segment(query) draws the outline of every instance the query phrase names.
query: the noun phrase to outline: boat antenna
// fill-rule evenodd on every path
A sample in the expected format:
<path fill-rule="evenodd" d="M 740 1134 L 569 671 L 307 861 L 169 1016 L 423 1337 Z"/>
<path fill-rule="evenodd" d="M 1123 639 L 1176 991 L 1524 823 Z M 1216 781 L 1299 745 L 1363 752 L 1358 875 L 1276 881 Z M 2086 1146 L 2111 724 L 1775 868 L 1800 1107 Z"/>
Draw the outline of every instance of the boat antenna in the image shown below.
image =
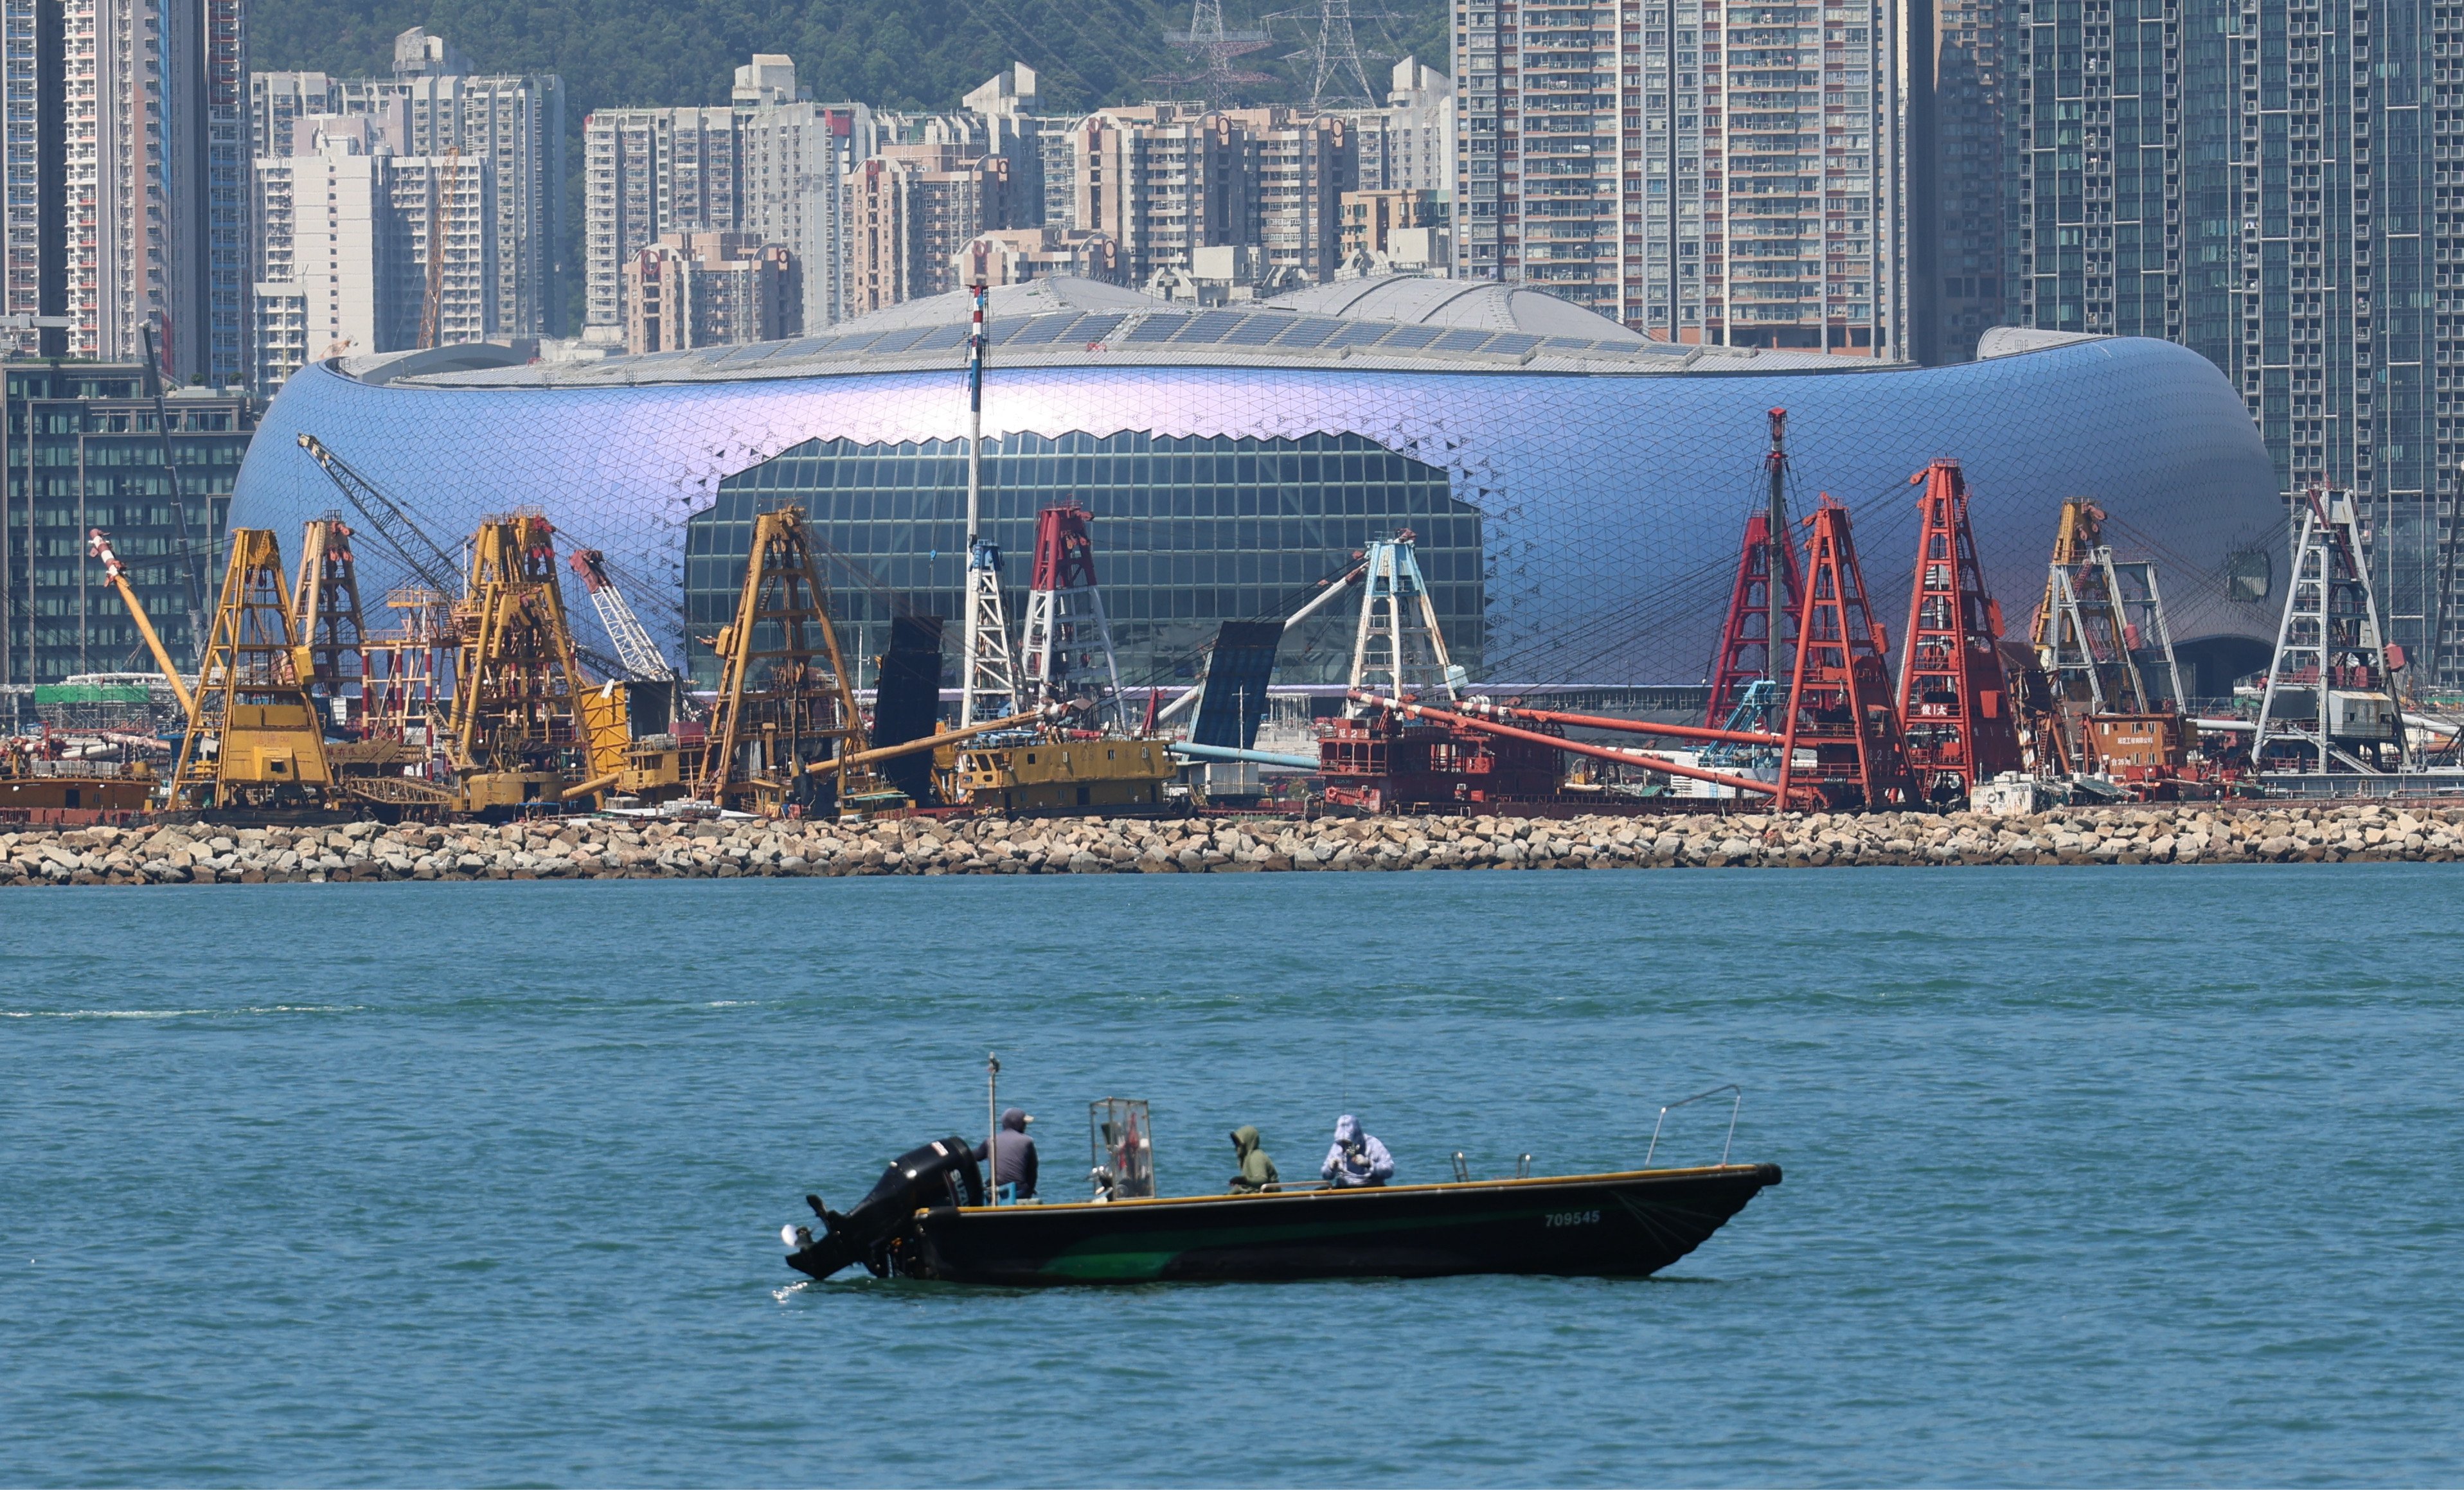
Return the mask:
<path fill-rule="evenodd" d="M 998 1146 L 997 1085 L 1001 1066 L 997 1053 L 987 1053 L 988 1088 L 986 1157 L 987 1172 L 984 1177 L 984 1195 L 987 1204 L 997 1204 Z"/>

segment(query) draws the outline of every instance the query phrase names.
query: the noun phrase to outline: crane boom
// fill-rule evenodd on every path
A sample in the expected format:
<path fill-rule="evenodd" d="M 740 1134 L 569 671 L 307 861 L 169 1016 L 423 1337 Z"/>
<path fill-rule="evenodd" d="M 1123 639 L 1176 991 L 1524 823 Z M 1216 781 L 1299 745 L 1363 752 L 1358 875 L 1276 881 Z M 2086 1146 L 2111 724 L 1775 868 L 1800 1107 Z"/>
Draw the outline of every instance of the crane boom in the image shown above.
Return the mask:
<path fill-rule="evenodd" d="M 305 430 L 297 434 L 297 444 L 313 457 L 352 506 L 380 537 L 426 585 L 445 595 L 459 594 L 464 586 L 458 565 L 394 500 Z"/>
<path fill-rule="evenodd" d="M 206 645 L 202 572 L 191 547 L 156 347 L 152 320 L 146 319 L 140 327 L 143 355 L 144 382 L 154 405 L 161 459 L 170 495 L 193 654 L 201 661 Z"/>
<path fill-rule="evenodd" d="M 678 676 L 607 572 L 603 551 L 585 548 L 576 550 L 569 558 L 569 566 L 582 579 L 626 672 L 637 681 L 674 681 Z"/>
<path fill-rule="evenodd" d="M 102 563 L 107 581 L 114 587 L 169 685 L 185 717 L 194 718 L 194 699 L 125 576 L 124 567 L 112 549 L 107 535 L 99 528 L 90 530 L 89 552 Z"/>

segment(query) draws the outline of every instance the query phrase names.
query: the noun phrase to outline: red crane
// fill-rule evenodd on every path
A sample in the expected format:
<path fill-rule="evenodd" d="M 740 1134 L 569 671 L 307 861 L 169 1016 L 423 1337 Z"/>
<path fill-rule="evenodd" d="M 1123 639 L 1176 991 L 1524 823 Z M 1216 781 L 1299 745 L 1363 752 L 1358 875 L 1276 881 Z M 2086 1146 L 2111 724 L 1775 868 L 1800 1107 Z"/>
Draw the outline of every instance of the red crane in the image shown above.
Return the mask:
<path fill-rule="evenodd" d="M 1777 795 L 1787 802 L 1793 785 L 1816 784 L 1835 807 L 1904 808 L 1913 799 L 1900 723 L 1890 691 L 1886 633 L 1872 614 L 1853 545 L 1848 510 L 1825 494 L 1810 518 L 1804 590 L 1795 626 L 1796 651 L 1789 693 Z M 1815 758 L 1801 764 L 1798 755 L 1808 749 Z"/>
<path fill-rule="evenodd" d="M 1749 517 L 1715 668 L 1705 723 L 1715 728 L 1728 725 L 1748 685 L 1762 678 L 1778 679 L 1786 668 L 1783 630 L 1801 604 L 1802 586 L 1793 550 L 1788 541 L 1785 491 L 1789 461 L 1785 446 L 1786 408 L 1770 409 L 1771 447 L 1766 456 L 1768 486 L 1766 507 Z M 1784 608 L 1773 594 L 1774 575 L 1786 597 Z"/>
<path fill-rule="evenodd" d="M 2021 754 L 2009 688 L 1997 646 L 2002 623 L 1998 606 L 1986 592 L 1969 523 L 1968 494 L 1961 468 L 1955 460 L 1936 459 L 1909 484 L 1922 484 L 1920 535 L 1898 700 L 1908 761 L 1920 796 L 1943 801 L 1966 799 L 1979 783 L 2021 767 Z"/>

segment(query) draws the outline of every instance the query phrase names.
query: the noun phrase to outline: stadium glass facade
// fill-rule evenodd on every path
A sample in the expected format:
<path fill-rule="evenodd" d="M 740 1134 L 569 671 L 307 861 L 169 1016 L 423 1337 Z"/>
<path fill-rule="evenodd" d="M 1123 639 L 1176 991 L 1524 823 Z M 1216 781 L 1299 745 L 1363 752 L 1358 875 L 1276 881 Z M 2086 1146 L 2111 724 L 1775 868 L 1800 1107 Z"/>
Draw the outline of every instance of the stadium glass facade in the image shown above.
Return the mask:
<path fill-rule="evenodd" d="M 1201 647 L 1223 619 L 1275 619 L 1296 610 L 1371 539 L 1409 528 L 1456 661 L 1477 670 L 1485 615 L 1480 512 L 1453 495 L 1446 471 L 1349 434 L 1270 439 L 1067 432 L 1053 438 L 1024 432 L 988 441 L 983 463 L 983 533 L 1002 550 L 1009 615 L 1022 615 L 1037 512 L 1070 501 L 1091 513 L 1098 572 L 1126 685 L 1188 680 Z M 685 599 L 689 636 L 714 635 L 737 604 L 756 514 L 788 504 L 802 505 L 837 557 L 825 576 L 845 649 L 869 659 L 883 648 L 893 609 L 958 617 L 965 546 L 965 442 L 863 443 L 815 439 L 720 482 L 716 503 L 687 522 Z M 1349 660 L 1351 621 L 1335 606 L 1303 624 L 1278 674 L 1287 682 L 1341 682 Z M 697 684 L 715 686 L 718 660 L 697 640 L 689 656 Z"/>

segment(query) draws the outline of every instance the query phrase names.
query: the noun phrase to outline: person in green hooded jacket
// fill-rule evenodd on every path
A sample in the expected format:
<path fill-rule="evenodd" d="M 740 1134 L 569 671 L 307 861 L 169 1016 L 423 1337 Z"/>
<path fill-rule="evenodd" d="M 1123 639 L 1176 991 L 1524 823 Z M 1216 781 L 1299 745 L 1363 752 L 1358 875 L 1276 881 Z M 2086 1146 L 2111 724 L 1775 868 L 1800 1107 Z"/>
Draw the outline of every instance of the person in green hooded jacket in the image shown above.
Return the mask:
<path fill-rule="evenodd" d="M 1254 1126 L 1244 1126 L 1232 1131 L 1230 1135 L 1240 1171 L 1230 1181 L 1230 1192 L 1236 1194 L 1251 1194 L 1279 1191 L 1280 1176 L 1274 1162 L 1264 1149 L 1260 1133 Z"/>

